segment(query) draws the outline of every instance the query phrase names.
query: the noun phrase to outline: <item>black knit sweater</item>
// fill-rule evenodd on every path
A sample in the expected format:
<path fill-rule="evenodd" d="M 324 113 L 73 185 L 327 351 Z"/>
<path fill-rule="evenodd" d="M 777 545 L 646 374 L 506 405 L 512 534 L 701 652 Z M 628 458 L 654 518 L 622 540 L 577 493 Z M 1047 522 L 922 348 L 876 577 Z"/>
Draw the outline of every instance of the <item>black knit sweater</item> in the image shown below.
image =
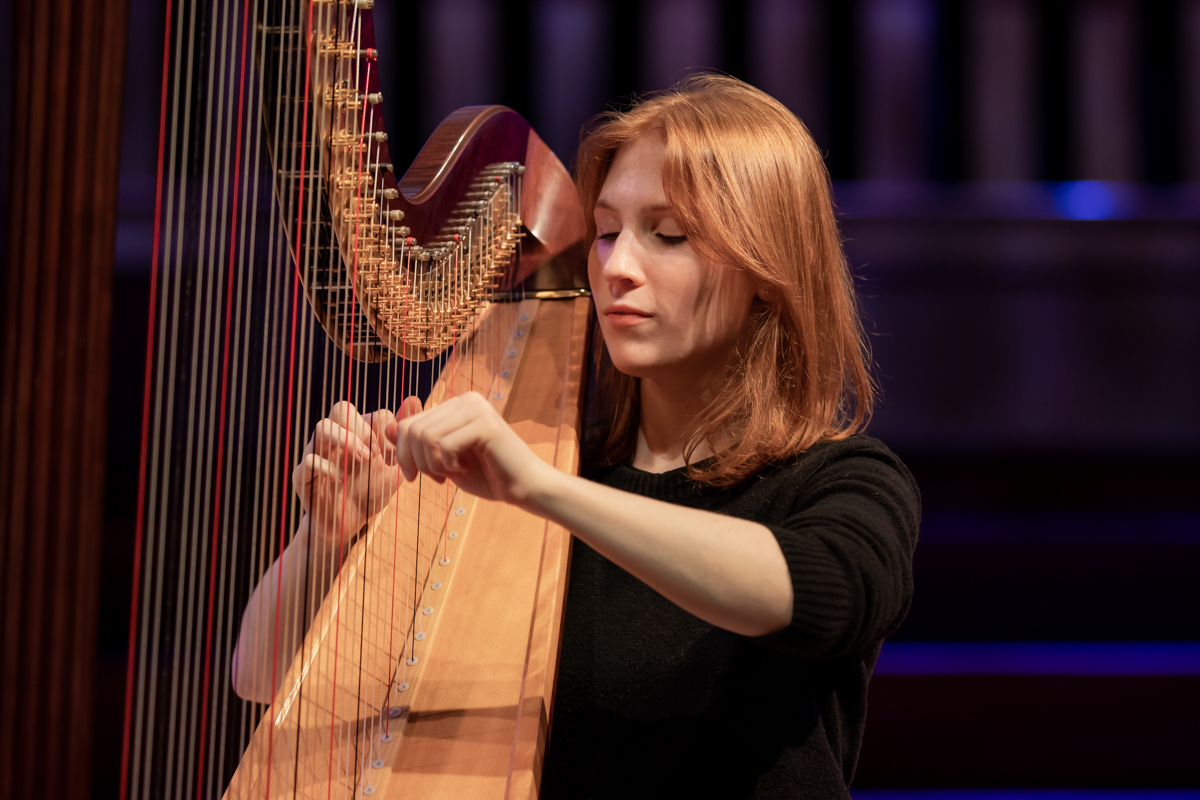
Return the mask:
<path fill-rule="evenodd" d="M 791 571 L 795 600 L 792 623 L 783 631 L 755 640 L 710 625 L 678 607 L 580 541 L 574 541 L 555 705 L 542 785 L 544 798 L 676 797 L 847 798 L 864 730 L 867 687 L 882 641 L 904 618 L 912 593 L 912 561 L 920 514 L 918 490 L 909 471 L 879 440 L 856 435 L 845 441 L 821 444 L 735 488 L 711 489 L 692 483 L 682 469 L 662 474 L 645 473 L 625 463 L 591 475 L 595 481 L 645 496 L 760 522 L 775 534 Z"/>

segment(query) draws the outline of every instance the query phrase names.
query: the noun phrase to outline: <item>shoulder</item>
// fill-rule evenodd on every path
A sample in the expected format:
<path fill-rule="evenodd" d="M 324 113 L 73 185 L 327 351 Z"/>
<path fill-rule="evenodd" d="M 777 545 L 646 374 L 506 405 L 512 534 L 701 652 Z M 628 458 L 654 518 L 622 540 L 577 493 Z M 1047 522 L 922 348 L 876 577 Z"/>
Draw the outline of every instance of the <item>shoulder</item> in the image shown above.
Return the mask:
<path fill-rule="evenodd" d="M 875 499 L 887 499 L 889 503 L 904 507 L 916 519 L 920 514 L 920 493 L 913 475 L 898 456 L 880 440 L 866 435 L 858 434 L 839 440 L 820 442 L 804 452 L 767 467 L 754 478 L 756 490 L 789 499 L 793 510 L 827 499 L 831 494 L 869 496 Z"/>
<path fill-rule="evenodd" d="M 820 442 L 803 452 L 769 466 L 756 476 L 757 480 L 786 484 L 815 477 L 834 474 L 842 475 L 862 473 L 873 474 L 894 474 L 897 480 L 916 489 L 915 479 L 899 457 L 881 441 L 871 436 L 856 434 L 843 439 Z"/>

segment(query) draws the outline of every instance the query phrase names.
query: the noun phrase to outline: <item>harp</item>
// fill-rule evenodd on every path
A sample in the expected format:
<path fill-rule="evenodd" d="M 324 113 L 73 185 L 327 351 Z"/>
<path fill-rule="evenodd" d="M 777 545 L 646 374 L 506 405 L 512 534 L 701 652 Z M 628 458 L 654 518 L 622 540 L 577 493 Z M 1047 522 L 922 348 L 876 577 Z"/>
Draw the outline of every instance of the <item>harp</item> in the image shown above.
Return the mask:
<path fill-rule="evenodd" d="M 246 597 L 287 548 L 303 515 L 290 475 L 314 425 L 337 400 L 365 410 L 397 407 L 402 396 L 427 391 L 430 404 L 468 390 L 482 392 L 541 457 L 567 471 L 578 469 L 581 374 L 589 330 L 582 210 L 567 171 L 518 114 L 501 106 L 461 108 L 438 127 L 413 165 L 401 175 L 390 160 L 377 58 L 370 0 L 182 0 L 168 5 L 153 279 L 122 775 L 122 797 L 536 797 L 549 722 L 570 539 L 568 532 L 522 512 L 421 479 L 375 500 L 365 528 L 325 565 L 331 589 L 322 594 L 308 578 L 278 591 L 277 611 L 254 640 L 259 658 L 274 664 L 270 704 L 246 702 L 230 694 L 231 662 Z M 300 642 L 294 657 L 282 644 L 292 636 Z"/>

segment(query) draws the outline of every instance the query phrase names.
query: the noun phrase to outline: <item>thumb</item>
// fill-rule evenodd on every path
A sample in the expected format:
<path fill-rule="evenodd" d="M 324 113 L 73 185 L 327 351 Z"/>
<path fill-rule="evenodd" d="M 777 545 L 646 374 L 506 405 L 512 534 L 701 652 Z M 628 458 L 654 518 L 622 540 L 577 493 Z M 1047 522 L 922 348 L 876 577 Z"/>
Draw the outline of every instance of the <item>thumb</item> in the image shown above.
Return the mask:
<path fill-rule="evenodd" d="M 406 398 L 402 403 L 400 408 L 399 419 L 405 419 L 423 411 L 423 406 L 419 397 L 413 395 Z"/>
<path fill-rule="evenodd" d="M 383 435 L 395 445 L 398 433 L 398 425 L 399 421 L 411 418 L 413 416 L 422 412 L 423 408 L 420 398 L 416 396 L 409 396 L 401 404 L 399 411 L 394 420 L 385 426 Z"/>

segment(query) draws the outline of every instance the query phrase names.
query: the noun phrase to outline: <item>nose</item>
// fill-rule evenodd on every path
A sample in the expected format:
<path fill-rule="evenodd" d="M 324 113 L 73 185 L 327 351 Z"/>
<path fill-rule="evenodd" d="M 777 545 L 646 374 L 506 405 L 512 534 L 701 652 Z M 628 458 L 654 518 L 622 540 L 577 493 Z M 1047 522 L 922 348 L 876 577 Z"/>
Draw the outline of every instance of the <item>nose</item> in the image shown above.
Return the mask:
<path fill-rule="evenodd" d="M 601 275 L 610 286 L 610 290 L 616 297 L 641 285 L 646 281 L 641 265 L 641 254 L 638 250 L 635 238 L 629 230 L 620 232 L 613 244 L 612 248 L 601 264 Z"/>

